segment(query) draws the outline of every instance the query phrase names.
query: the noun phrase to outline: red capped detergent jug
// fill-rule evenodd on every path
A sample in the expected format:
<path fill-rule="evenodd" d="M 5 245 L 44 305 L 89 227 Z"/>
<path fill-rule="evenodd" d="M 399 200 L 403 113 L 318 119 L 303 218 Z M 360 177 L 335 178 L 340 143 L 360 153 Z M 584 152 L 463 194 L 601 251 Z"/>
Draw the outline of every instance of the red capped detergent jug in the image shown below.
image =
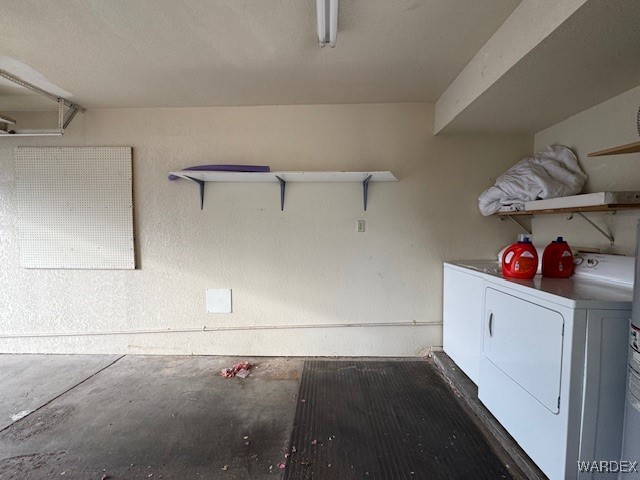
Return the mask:
<path fill-rule="evenodd" d="M 538 254 L 530 239 L 524 235 L 520 235 L 517 243 L 512 245 L 505 250 L 502 257 L 502 272 L 505 277 L 524 279 L 532 279 L 536 274 L 538 266 Z"/>
<path fill-rule="evenodd" d="M 557 240 L 551 242 L 544 250 L 542 261 L 542 273 L 544 277 L 559 278 L 568 278 L 573 272 L 573 254 L 567 243 L 562 237 L 558 237 Z"/>

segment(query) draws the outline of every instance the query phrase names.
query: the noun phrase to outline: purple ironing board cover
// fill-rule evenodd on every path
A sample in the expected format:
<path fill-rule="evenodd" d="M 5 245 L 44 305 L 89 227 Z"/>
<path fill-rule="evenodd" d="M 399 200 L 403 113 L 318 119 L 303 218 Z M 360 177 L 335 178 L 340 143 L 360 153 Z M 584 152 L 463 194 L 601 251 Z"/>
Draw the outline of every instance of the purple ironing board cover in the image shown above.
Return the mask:
<path fill-rule="evenodd" d="M 224 165 L 216 164 L 214 165 L 199 165 L 186 168 L 182 169 L 182 171 L 216 171 L 239 172 L 270 172 L 270 166 L 240 165 Z M 181 178 L 175 175 L 168 175 L 169 180 L 175 180 Z"/>

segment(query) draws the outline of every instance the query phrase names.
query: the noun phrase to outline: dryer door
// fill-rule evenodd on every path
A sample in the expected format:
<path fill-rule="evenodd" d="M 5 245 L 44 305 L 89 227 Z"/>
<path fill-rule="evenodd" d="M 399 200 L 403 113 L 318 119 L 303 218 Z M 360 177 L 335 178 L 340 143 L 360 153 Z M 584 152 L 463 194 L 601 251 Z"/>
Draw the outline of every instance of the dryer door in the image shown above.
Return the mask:
<path fill-rule="evenodd" d="M 485 328 L 483 346 L 483 353 L 486 358 L 555 415 L 559 412 L 564 319 L 560 313 L 522 299 L 487 287 L 486 294 Z"/>

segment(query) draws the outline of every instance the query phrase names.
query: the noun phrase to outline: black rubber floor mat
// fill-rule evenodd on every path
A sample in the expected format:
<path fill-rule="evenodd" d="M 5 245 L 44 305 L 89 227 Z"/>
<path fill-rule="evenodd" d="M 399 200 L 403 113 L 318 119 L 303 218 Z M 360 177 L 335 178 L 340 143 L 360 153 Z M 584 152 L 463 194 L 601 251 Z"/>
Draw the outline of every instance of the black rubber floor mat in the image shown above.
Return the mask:
<path fill-rule="evenodd" d="M 511 478 L 480 432 L 458 403 L 449 389 L 429 364 L 421 361 L 305 361 L 290 444 L 290 453 L 283 476 L 285 480 L 377 479 L 384 480 L 419 479 L 496 479 Z"/>

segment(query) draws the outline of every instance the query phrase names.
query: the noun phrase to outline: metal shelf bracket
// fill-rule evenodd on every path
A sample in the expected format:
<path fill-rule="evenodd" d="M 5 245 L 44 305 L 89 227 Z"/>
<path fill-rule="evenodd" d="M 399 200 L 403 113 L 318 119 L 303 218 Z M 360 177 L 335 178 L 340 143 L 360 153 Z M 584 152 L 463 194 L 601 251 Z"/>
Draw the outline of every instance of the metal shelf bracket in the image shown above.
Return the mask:
<path fill-rule="evenodd" d="M 508 215 L 509 216 L 503 216 L 499 217 L 501 221 L 504 221 L 505 217 L 509 219 L 511 221 L 517 226 L 524 232 L 530 235 L 532 234 L 531 230 L 526 228 L 526 227 L 519 222 L 512 216 Z"/>
<path fill-rule="evenodd" d="M 204 181 L 185 175 L 185 177 L 192 181 L 197 183 L 199 186 L 199 190 L 200 202 L 201 210 L 203 210 L 204 193 L 205 183 Z"/>
<path fill-rule="evenodd" d="M 581 212 L 573 212 L 566 218 L 570 221 L 573 217 L 574 213 L 582 218 L 608 240 L 613 247 L 615 241 L 614 236 L 600 227 L 585 215 Z"/>
<path fill-rule="evenodd" d="M 371 180 L 372 176 L 373 175 L 368 175 L 366 179 L 363 182 L 363 191 L 364 207 L 364 211 L 366 211 L 367 210 L 368 192 L 369 181 Z"/>
<path fill-rule="evenodd" d="M 282 212 L 284 208 L 285 194 L 286 182 L 281 177 L 276 175 L 277 180 L 278 179 L 280 187 L 280 196 L 281 210 Z"/>

